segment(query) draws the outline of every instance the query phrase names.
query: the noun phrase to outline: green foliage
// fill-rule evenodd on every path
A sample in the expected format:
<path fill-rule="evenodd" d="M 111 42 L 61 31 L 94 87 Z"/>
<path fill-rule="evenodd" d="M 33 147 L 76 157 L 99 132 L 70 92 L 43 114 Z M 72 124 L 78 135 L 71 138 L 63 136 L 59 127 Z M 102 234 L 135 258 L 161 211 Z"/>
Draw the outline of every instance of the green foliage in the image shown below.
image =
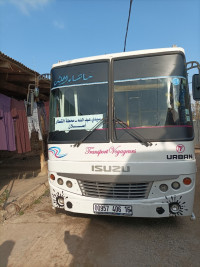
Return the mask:
<path fill-rule="evenodd" d="M 0 195 L 0 206 L 3 206 L 4 204 L 7 200 L 9 196 L 9 192 L 10 191 L 6 190 Z"/>

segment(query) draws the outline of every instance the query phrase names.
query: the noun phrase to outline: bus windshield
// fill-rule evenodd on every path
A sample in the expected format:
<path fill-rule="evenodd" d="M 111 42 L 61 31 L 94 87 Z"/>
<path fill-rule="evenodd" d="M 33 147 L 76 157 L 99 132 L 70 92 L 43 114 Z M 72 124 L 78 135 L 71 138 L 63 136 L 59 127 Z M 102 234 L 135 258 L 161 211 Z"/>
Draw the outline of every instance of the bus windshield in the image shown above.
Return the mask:
<path fill-rule="evenodd" d="M 169 77 L 167 78 L 156 78 L 129 80 L 119 81 L 115 81 L 114 88 L 115 116 L 119 119 L 124 122 L 130 127 L 142 127 L 182 125 L 192 125 L 191 115 L 189 101 L 189 93 L 186 84 L 186 79 L 183 77 Z"/>
<path fill-rule="evenodd" d="M 173 54 L 171 55 L 160 55 L 156 56 L 117 58 L 113 60 L 102 60 L 91 62 L 82 62 L 71 64 L 72 63 L 53 68 L 51 73 L 52 79 L 52 84 L 50 100 L 50 125 L 49 142 L 73 143 L 86 142 L 141 142 L 145 144 L 149 142 L 156 141 L 192 140 L 193 136 L 192 118 L 190 104 L 190 99 L 185 66 L 185 60 L 183 54 Z"/>
<path fill-rule="evenodd" d="M 91 137 L 97 141 L 105 141 L 107 129 L 106 121 L 108 109 L 108 70 L 107 63 L 103 62 L 90 64 L 80 65 L 69 67 L 65 67 L 63 75 L 58 75 L 56 72 L 57 80 L 54 76 L 54 86 L 51 91 L 50 114 L 50 139 L 55 139 L 55 135 L 58 141 L 78 141 L 82 138 L 97 125 L 98 133 L 92 134 L 89 141 Z M 56 135 L 52 134 L 56 132 Z"/>
<path fill-rule="evenodd" d="M 114 61 L 114 88 L 113 92 L 114 112 L 114 140 L 124 142 L 133 142 L 131 135 L 133 131 L 143 136 L 148 141 L 163 141 L 188 140 L 193 138 L 192 122 L 192 118 L 190 106 L 190 99 L 184 60 L 184 57 L 180 54 L 167 55 L 118 59 Z"/>

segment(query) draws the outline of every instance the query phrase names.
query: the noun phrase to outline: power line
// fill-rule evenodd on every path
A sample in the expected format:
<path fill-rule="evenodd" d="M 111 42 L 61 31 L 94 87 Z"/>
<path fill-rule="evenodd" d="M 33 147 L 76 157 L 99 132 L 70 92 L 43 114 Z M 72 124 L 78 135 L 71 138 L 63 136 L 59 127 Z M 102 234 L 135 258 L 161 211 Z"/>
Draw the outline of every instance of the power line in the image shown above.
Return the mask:
<path fill-rule="evenodd" d="M 130 0 L 129 13 L 128 18 L 126 31 L 124 45 L 124 53 L 126 49 L 126 44 L 128 32 L 130 17 L 131 13 L 131 9 L 133 0 Z"/>

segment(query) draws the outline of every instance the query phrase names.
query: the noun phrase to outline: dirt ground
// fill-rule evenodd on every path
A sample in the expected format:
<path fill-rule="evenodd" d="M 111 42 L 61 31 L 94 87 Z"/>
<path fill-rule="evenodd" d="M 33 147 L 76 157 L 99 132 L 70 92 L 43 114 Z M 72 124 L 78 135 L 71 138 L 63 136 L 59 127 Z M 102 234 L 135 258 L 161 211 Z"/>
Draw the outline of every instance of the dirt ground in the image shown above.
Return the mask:
<path fill-rule="evenodd" d="M 143 266 L 147 267 L 152 266 L 189 266 L 200 267 L 200 154 L 197 154 L 198 169 L 194 211 L 196 217 L 196 221 L 191 221 L 189 217 L 166 218 L 160 219 L 131 218 L 102 216 L 90 216 L 65 214 L 58 210 L 56 211 L 52 210 L 50 198 L 47 194 L 33 204 L 34 205 L 24 212 L 11 218 L 0 226 L 0 266 L 19 266 L 38 267 L 55 266 L 59 267 L 64 266 L 83 266 L 88 267 L 93 266 L 106 267 Z"/>

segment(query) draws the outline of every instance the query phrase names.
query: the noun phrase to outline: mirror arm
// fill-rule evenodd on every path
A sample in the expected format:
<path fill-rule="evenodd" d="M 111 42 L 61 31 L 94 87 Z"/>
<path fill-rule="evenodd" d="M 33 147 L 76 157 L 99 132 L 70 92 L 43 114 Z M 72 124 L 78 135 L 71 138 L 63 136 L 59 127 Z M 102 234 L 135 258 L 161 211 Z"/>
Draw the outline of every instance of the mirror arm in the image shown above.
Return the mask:
<path fill-rule="evenodd" d="M 196 68 L 198 69 L 200 75 L 200 64 L 196 61 L 189 61 L 191 62 L 187 62 L 186 65 L 186 70 L 188 70 Z"/>

